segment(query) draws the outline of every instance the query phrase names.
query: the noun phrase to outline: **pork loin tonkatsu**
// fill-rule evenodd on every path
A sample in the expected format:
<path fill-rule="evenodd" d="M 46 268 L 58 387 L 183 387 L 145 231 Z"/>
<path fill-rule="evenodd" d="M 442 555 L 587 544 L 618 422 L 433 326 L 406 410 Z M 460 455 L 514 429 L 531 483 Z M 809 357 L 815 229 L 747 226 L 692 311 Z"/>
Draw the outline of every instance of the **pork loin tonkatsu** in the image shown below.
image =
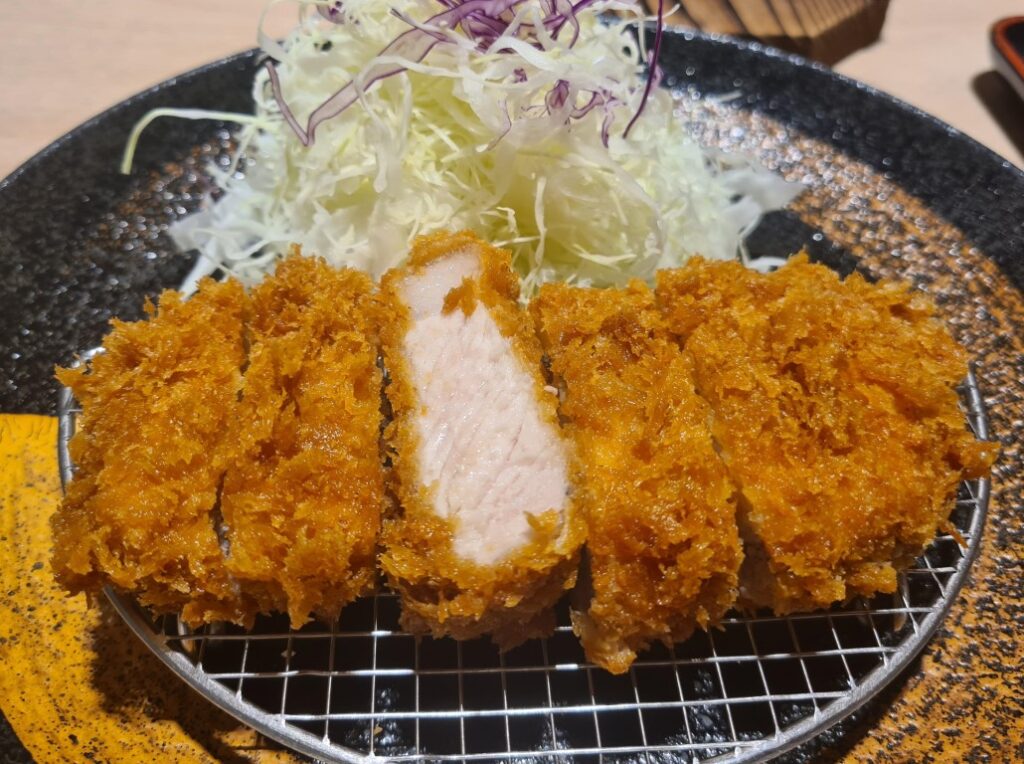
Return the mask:
<path fill-rule="evenodd" d="M 381 284 L 387 317 L 382 331 L 383 357 L 390 380 L 386 390 L 393 419 L 387 430 L 394 490 L 400 506 L 384 524 L 382 566 L 402 598 L 405 628 L 467 638 L 489 633 L 503 646 L 551 629 L 550 607 L 575 580 L 580 533 L 569 494 L 568 449 L 557 424 L 555 391 L 546 387 L 542 373 L 541 352 L 528 316 L 517 303 L 518 281 L 510 267 L 508 253 L 488 246 L 469 234 L 431 236 L 416 243 L 407 265 L 386 274 Z"/>

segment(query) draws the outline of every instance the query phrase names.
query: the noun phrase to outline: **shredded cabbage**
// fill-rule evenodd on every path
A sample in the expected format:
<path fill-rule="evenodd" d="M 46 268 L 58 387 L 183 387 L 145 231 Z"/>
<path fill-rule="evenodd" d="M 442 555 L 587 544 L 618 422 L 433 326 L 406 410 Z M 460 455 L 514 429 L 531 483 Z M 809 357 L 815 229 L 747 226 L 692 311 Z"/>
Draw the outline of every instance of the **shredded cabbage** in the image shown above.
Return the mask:
<path fill-rule="evenodd" d="M 266 53 L 275 58 L 283 98 L 299 121 L 353 79 L 361 91 L 352 107 L 318 126 L 315 142 L 305 147 L 284 120 L 264 69 L 254 79 L 255 115 L 241 119 L 236 155 L 230 168 L 209 168 L 222 193 L 217 201 L 172 226 L 172 236 L 182 249 L 197 249 L 202 256 L 183 288 L 191 289 L 198 277 L 221 268 L 249 283 L 257 282 L 292 243 L 337 265 L 354 266 L 376 275 L 401 262 L 413 237 L 441 229 L 469 229 L 511 252 L 527 298 L 544 282 L 556 280 L 585 285 L 619 285 L 634 277 L 649 280 L 658 268 L 678 266 L 694 253 L 725 260 L 741 252 L 743 239 L 766 211 L 784 206 L 801 190 L 746 159 L 704 151 L 683 130 L 670 92 L 655 87 L 627 138 L 621 135 L 644 97 L 645 50 L 630 26 L 644 19 L 635 3 L 599 0 L 575 13 L 579 35 L 561 34 L 557 40 L 542 30 L 540 2 L 516 5 L 511 25 L 486 49 L 457 29 L 430 29 L 445 38 L 420 61 L 377 55 L 398 36 L 437 12 L 438 3 L 421 0 L 346 0 L 341 24 L 325 20 L 327 14 L 302 12 L 329 4 L 301 3 L 300 24 L 280 46 L 260 35 Z M 384 63 L 404 71 L 362 88 L 360 75 Z M 540 31 L 531 45 L 517 34 L 517 28 L 531 24 Z M 235 169 L 241 155 L 250 160 L 243 175 Z M 595 92 L 603 94 L 600 109 L 590 102 Z"/>

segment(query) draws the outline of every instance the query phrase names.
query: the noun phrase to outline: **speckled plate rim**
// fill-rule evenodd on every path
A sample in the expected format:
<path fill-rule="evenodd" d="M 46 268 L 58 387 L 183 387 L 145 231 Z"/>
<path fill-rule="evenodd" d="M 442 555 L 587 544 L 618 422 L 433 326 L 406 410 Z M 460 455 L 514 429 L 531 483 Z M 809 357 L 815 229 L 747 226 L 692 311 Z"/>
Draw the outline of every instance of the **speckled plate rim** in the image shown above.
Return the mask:
<path fill-rule="evenodd" d="M 827 78 L 852 88 L 874 99 L 885 101 L 897 107 L 908 115 L 925 121 L 944 130 L 948 135 L 961 142 L 965 142 L 1001 165 L 1015 172 L 1019 180 L 1024 181 L 1024 169 L 967 134 L 936 116 L 888 92 L 836 71 L 824 64 L 784 50 L 752 40 L 739 39 L 727 35 L 687 30 L 671 30 L 670 35 L 688 40 L 699 39 L 707 43 L 759 54 L 768 58 L 780 60 L 795 67 L 813 71 Z"/>

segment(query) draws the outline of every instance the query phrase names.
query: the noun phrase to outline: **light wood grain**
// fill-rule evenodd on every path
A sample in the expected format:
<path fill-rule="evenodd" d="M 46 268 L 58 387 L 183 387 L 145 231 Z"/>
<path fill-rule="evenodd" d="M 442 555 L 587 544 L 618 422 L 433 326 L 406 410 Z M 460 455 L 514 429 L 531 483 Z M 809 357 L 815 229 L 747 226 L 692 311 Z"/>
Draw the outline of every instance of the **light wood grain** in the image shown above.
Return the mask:
<path fill-rule="evenodd" d="M 0 177 L 70 128 L 121 99 L 174 74 L 255 44 L 255 23 L 265 0 L 176 0 L 173 4 L 151 0 L 54 0 L 46 4 L 5 2 L 0 17 L 0 74 Z M 972 91 L 974 77 L 991 69 L 987 49 L 987 28 L 996 18 L 1021 12 L 1020 0 L 893 0 L 880 41 L 840 62 L 836 69 L 890 92 L 947 121 L 1019 165 L 1024 158 Z M 285 5 L 274 10 L 269 26 L 272 31 L 284 31 L 294 16 L 294 10 Z M 1005 113 L 1024 117 L 1024 107 L 995 87 Z M 769 0 L 773 7 L 791 4 L 789 0 Z"/>
<path fill-rule="evenodd" d="M 256 24 L 265 0 L 175 0 L 172 4 L 155 0 L 58 0 L 44 4 L 6 1 L 0 14 L 0 73 L 0 122 L 0 177 L 5 176 L 25 159 L 82 121 L 138 91 L 203 63 L 256 45 Z M 269 28 L 284 31 L 295 17 L 293 9 L 282 6 L 273 15 Z"/>
<path fill-rule="evenodd" d="M 890 0 L 677 0 L 679 10 L 672 15 L 671 22 L 712 32 L 754 38 L 826 63 L 833 63 L 877 39 Z M 646 0 L 648 7 L 656 12 L 659 0 Z"/>
<path fill-rule="evenodd" d="M 1018 0 L 893 0 L 880 41 L 869 48 L 856 52 L 835 67 L 840 72 L 878 87 L 936 116 L 969 135 L 1020 167 L 1024 165 L 1024 141 L 1021 136 L 1024 125 L 1024 104 L 1001 79 L 989 75 L 993 67 L 989 49 L 989 28 L 997 19 L 1024 14 L 1024 3 Z M 1007 126 L 1001 127 L 988 108 L 999 110 Z M 976 91 L 983 93 L 990 101 L 991 107 L 985 105 Z M 1009 136 L 1007 129 L 1017 139 L 1015 144 Z"/>

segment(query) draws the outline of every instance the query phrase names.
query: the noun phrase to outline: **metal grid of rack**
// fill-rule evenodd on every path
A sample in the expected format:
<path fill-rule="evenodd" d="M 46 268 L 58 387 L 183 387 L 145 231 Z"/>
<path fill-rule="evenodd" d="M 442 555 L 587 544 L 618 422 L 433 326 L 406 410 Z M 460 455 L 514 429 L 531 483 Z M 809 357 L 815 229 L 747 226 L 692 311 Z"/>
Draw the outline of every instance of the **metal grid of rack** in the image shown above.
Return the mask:
<path fill-rule="evenodd" d="M 587 663 L 562 607 L 554 635 L 501 654 L 486 640 L 463 642 L 412 637 L 399 629 L 397 598 L 385 589 L 348 607 L 336 624 L 311 624 L 294 632 L 282 616 L 261 617 L 251 631 L 221 625 L 190 631 L 172 615 L 155 619 L 128 598 L 108 590 L 108 596 L 130 627 L 168 666 L 209 700 L 274 740 L 317 759 L 336 762 L 395 761 L 720 761 L 756 761 L 794 747 L 842 719 L 879 691 L 909 663 L 932 635 L 960 589 L 977 552 L 988 501 L 987 480 L 964 482 L 951 518 L 964 543 L 944 533 L 902 577 L 899 592 L 821 612 L 780 617 L 768 614 L 730 615 L 719 628 L 669 648 L 658 646 L 642 655 L 627 674 L 615 677 Z M 987 422 L 973 373 L 962 387 L 965 414 L 978 437 L 987 438 Z M 64 481 L 73 473 L 67 450 L 77 411 L 69 392 L 61 399 L 60 462 Z"/>

